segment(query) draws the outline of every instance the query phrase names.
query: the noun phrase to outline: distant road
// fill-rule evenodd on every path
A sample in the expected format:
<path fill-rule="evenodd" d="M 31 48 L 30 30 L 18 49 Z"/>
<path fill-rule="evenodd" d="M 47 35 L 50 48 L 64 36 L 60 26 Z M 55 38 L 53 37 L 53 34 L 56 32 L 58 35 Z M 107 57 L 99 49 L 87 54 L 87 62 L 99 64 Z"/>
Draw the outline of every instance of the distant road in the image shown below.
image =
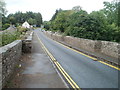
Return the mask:
<path fill-rule="evenodd" d="M 34 32 L 37 34 L 46 47 L 52 54 L 57 60 L 65 70 L 79 86 L 81 88 L 118 88 L 118 73 L 120 73 L 120 71 L 117 70 L 108 66 L 93 60 L 72 50 L 65 47 L 57 43 L 45 36 L 41 30 L 40 29 L 36 29 Z"/>

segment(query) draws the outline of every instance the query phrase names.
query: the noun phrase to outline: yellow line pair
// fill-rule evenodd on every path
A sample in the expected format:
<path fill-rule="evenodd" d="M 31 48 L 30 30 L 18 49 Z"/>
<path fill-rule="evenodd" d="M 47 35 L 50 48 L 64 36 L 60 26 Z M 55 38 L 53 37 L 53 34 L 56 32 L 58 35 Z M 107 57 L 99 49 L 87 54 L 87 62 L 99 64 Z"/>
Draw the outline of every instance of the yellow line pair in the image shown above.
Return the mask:
<path fill-rule="evenodd" d="M 72 79 L 66 72 L 59 63 L 58 61 L 57 63 L 57 61 L 47 49 L 43 43 L 41 41 L 37 34 L 36 34 L 42 46 L 51 59 L 53 62 L 57 67 L 62 74 L 68 82 L 72 87 L 73 88 L 76 90 L 82 90 L 80 88 Z"/>

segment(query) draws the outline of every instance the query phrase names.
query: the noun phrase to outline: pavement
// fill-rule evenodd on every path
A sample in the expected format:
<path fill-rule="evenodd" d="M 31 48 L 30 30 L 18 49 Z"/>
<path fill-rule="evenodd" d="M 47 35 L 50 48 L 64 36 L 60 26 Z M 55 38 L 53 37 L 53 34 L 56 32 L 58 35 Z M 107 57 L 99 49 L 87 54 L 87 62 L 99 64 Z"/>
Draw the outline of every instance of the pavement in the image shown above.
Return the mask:
<path fill-rule="evenodd" d="M 42 48 L 42 47 L 35 34 L 33 36 L 32 44 L 33 48 L 32 49 L 32 53 L 30 54 L 24 54 L 21 60 L 21 67 L 18 73 L 13 80 L 9 83 L 7 84 L 9 85 L 5 87 L 14 88 L 67 88 L 67 85 L 66 84 L 60 75 L 57 71 L 55 67 L 50 60 L 50 59 L 43 49 Z"/>
<path fill-rule="evenodd" d="M 37 29 L 33 32 L 35 32 L 41 40 L 45 46 L 54 57 L 61 65 L 65 70 L 72 78 L 80 88 L 116 88 L 120 87 L 119 83 L 117 82 L 119 81 L 118 79 L 120 71 L 109 66 L 104 64 L 97 61 L 92 60 L 92 59 L 81 54 L 71 49 L 67 48 L 51 39 L 45 36 L 41 29 Z"/>
<path fill-rule="evenodd" d="M 120 71 L 102 63 L 95 61 L 90 58 L 83 55 L 75 51 L 60 44 L 44 35 L 44 33 L 40 30 L 42 29 L 36 29 L 35 31 L 34 29 L 34 34 L 32 42 L 33 49 L 32 47 L 32 53 L 26 54 L 24 54 L 21 60 L 21 64 L 17 74 L 11 82 L 10 81 L 6 87 L 15 88 L 66 88 L 68 87 L 66 83 L 64 82 L 63 78 L 65 79 L 65 78 L 60 76 L 64 76 L 59 74 L 56 68 L 53 64 L 48 56 L 43 49 L 43 47 L 39 41 L 39 38 L 48 50 L 62 67 L 71 78 L 72 80 L 70 81 L 74 81 L 78 86 L 84 90 L 84 88 L 91 88 L 91 90 L 94 88 L 100 88 L 100 90 L 104 88 L 112 88 L 111 89 L 120 87 L 119 79 Z"/>

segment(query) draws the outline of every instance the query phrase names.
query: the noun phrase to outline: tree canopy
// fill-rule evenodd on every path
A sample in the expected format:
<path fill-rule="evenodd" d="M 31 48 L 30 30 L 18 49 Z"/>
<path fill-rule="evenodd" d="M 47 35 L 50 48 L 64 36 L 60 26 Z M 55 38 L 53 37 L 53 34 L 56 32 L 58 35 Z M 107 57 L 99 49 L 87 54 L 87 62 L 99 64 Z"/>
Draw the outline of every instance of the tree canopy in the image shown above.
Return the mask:
<path fill-rule="evenodd" d="M 104 40 L 111 41 L 120 42 L 120 2 L 117 2 L 114 0 L 111 2 L 104 2 L 104 8 L 98 11 L 94 11 L 89 14 L 79 6 L 76 6 L 71 9 L 73 10 L 63 10 L 59 12 L 57 10 L 50 21 L 44 23 L 45 28 L 49 30 L 62 32 L 65 35 L 69 35 L 71 36 L 83 38 L 97 40 Z"/>
<path fill-rule="evenodd" d="M 25 13 L 23 13 L 19 11 L 14 14 L 9 14 L 7 17 L 3 16 L 2 18 L 3 30 L 7 28 L 3 26 L 7 26 L 4 24 L 12 24 L 16 26 L 22 25 L 26 20 L 30 25 L 37 25 L 35 26 L 40 27 L 43 22 L 42 19 L 42 15 L 39 13 L 34 13 L 30 11 Z"/>
<path fill-rule="evenodd" d="M 6 3 L 2 0 L 0 0 L 0 14 L 3 15 L 1 14 L 5 15 L 7 11 L 6 8 Z"/>

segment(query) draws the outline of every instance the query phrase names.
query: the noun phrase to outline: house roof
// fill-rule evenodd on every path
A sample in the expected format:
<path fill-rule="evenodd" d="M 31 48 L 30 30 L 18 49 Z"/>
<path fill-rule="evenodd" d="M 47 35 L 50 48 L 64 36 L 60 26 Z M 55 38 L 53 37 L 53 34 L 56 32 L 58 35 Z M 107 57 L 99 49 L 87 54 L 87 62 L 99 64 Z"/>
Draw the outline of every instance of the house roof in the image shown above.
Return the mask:
<path fill-rule="evenodd" d="M 22 25 L 30 26 L 28 22 L 26 20 Z"/>

